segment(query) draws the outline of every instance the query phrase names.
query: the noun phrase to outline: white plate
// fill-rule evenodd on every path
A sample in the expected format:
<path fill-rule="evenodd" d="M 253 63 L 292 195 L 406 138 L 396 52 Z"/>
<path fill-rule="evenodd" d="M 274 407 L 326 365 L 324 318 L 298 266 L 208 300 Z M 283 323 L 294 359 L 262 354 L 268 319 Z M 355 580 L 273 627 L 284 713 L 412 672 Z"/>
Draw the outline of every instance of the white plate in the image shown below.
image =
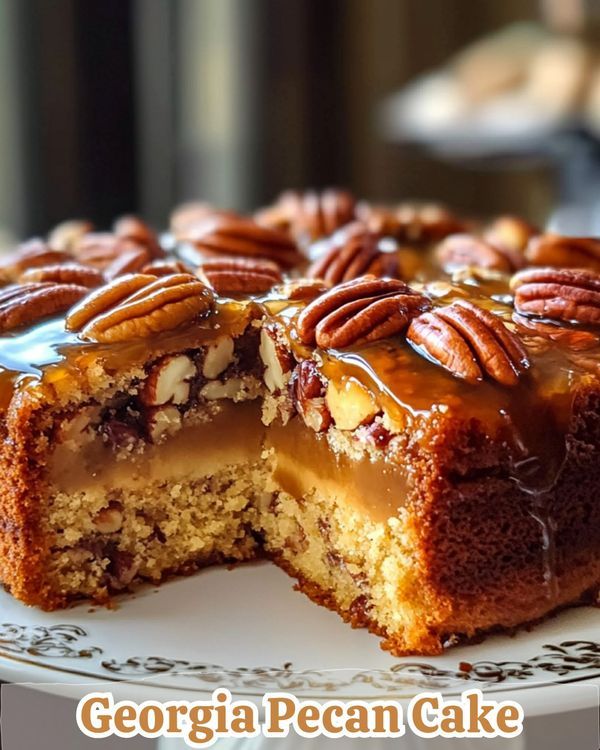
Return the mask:
<path fill-rule="evenodd" d="M 586 607 L 567 611 L 530 631 L 513 636 L 492 636 L 480 644 L 457 647 L 436 658 L 397 658 L 379 649 L 379 639 L 363 630 L 352 630 L 333 613 L 310 602 L 306 597 L 293 591 L 291 579 L 270 563 L 240 565 L 237 569 L 214 568 L 165 584 L 158 589 L 147 587 L 119 599 L 116 609 L 92 608 L 86 602 L 64 611 L 46 613 L 24 606 L 2 591 L 0 597 L 0 680 L 37 683 L 40 688 L 75 694 L 80 684 L 99 683 L 102 689 L 121 692 L 127 680 L 127 696 L 173 693 L 201 698 L 219 686 L 228 687 L 235 695 L 260 700 L 265 691 L 289 691 L 303 698 L 409 698 L 421 689 L 437 689 L 451 695 L 473 687 L 495 693 L 507 693 L 530 706 L 530 711 L 553 713 L 597 704 L 600 681 L 600 609 Z"/>

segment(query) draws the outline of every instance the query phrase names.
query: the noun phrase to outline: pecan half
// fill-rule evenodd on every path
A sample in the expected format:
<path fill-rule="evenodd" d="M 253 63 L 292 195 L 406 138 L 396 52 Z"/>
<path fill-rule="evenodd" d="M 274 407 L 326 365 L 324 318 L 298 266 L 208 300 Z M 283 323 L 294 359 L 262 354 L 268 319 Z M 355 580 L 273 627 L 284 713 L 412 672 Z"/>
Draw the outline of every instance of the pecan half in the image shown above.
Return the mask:
<path fill-rule="evenodd" d="M 600 240 L 589 237 L 570 237 L 553 234 L 544 234 L 533 238 L 529 241 L 525 253 L 527 261 L 532 265 L 561 267 L 566 268 L 585 268 L 600 271 Z"/>
<path fill-rule="evenodd" d="M 62 264 L 52 264 L 28 269 L 21 276 L 19 282 L 54 282 L 62 284 L 74 284 L 90 288 L 94 288 L 102 285 L 105 281 L 101 272 L 96 269 L 77 263 L 66 263 Z"/>
<path fill-rule="evenodd" d="M 347 191 L 331 188 L 321 192 L 313 190 L 303 192 L 297 191 L 287 191 L 281 194 L 274 205 L 258 212 L 255 216 L 256 221 L 262 225 L 286 232 L 299 241 L 314 240 L 327 236 L 354 219 L 356 202 L 354 196 Z"/>
<path fill-rule="evenodd" d="M 194 245 L 202 255 L 206 257 L 224 255 L 269 259 L 284 267 L 291 267 L 302 261 L 294 242 L 283 233 L 259 225 L 252 220 L 222 216 L 216 216 L 192 228 L 184 239 Z"/>
<path fill-rule="evenodd" d="M 399 278 L 398 247 L 394 244 L 392 251 L 382 249 L 383 235 L 369 230 L 362 223 L 354 222 L 339 230 L 324 242 L 325 249 L 322 255 L 314 261 L 307 271 L 307 275 L 312 278 L 319 278 L 333 285 L 369 274 L 376 276 Z"/>
<path fill-rule="evenodd" d="M 436 250 L 436 258 L 444 268 L 450 270 L 462 266 L 470 266 L 509 273 L 523 266 L 523 258 L 515 251 L 502 245 L 495 245 L 477 236 L 468 234 L 453 234 L 444 239 Z"/>
<path fill-rule="evenodd" d="M 283 279 L 279 266 L 271 261 L 251 258 L 224 257 L 220 258 L 208 259 L 197 269 L 196 275 L 219 294 L 254 294 L 268 291 L 276 284 L 281 283 Z"/>
<path fill-rule="evenodd" d="M 264 367 L 263 378 L 269 392 L 277 392 L 282 390 L 291 377 L 291 373 L 295 360 L 286 343 L 282 339 L 276 326 L 271 325 L 261 327 L 259 353 Z"/>
<path fill-rule="evenodd" d="M 37 322 L 41 319 L 65 311 L 90 291 L 86 287 L 72 284 L 63 284 L 40 282 L 33 282 L 7 287 L 0 291 L 0 332 L 5 332 Z"/>
<path fill-rule="evenodd" d="M 103 270 L 107 268 L 117 258 L 127 251 L 145 249 L 136 242 L 128 238 L 122 238 L 110 233 L 88 233 L 77 240 L 74 244 L 72 250 L 74 256 L 81 263 Z M 145 260 L 149 260 L 148 254 Z"/>
<path fill-rule="evenodd" d="M 65 328 L 70 331 L 79 331 L 94 318 L 98 315 L 102 314 L 118 305 L 133 294 L 156 280 L 155 276 L 139 274 L 134 274 L 121 277 L 88 295 L 82 302 L 71 309 L 65 319 Z"/>
<path fill-rule="evenodd" d="M 180 238 L 185 236 L 198 225 L 203 223 L 208 219 L 217 216 L 223 216 L 237 218 L 241 218 L 239 215 L 231 211 L 219 209 L 206 202 L 195 201 L 191 201 L 180 205 L 171 213 L 170 220 L 170 230 L 176 237 Z"/>
<path fill-rule="evenodd" d="M 92 232 L 94 228 L 92 223 L 83 219 L 75 219 L 62 222 L 52 229 L 47 238 L 48 244 L 52 249 L 59 250 L 71 253 L 74 246 L 79 239 L 85 235 Z"/>
<path fill-rule="evenodd" d="M 300 401 L 305 401 L 309 399 L 317 398 L 325 395 L 326 387 L 326 382 L 322 380 L 320 373 L 315 362 L 311 360 L 302 360 L 294 372 L 293 379 L 293 387 Z"/>
<path fill-rule="evenodd" d="M 172 259 L 159 259 L 145 265 L 140 269 L 140 273 L 145 274 L 150 274 L 156 276 L 165 276 L 182 273 L 190 273 L 193 271 L 186 264 L 181 261 Z"/>
<path fill-rule="evenodd" d="M 539 268 L 541 269 L 528 269 L 516 274 L 511 281 L 511 287 L 515 292 L 515 308 L 521 315 L 531 315 L 550 319 L 596 325 L 600 324 L 600 273 L 591 270 L 573 269 Z"/>
<path fill-rule="evenodd" d="M 156 233 L 144 222 L 138 217 L 131 215 L 125 215 L 116 220 L 113 226 L 113 232 L 118 237 L 131 240 L 146 249 L 151 259 L 164 257 L 165 254 L 159 243 Z"/>
<path fill-rule="evenodd" d="M 163 356 L 151 367 L 147 378 L 140 391 L 139 398 L 145 406 L 160 406 L 167 403 L 184 404 L 189 398 L 191 386 L 190 382 L 197 374 L 197 367 L 191 358 L 184 354 L 177 354 Z"/>
<path fill-rule="evenodd" d="M 150 255 L 148 250 L 142 246 L 132 246 L 134 247 L 124 249 L 104 268 L 104 275 L 107 280 L 110 281 L 122 275 L 140 271 L 148 262 Z"/>
<path fill-rule="evenodd" d="M 430 308 L 431 304 L 426 297 L 414 291 L 401 281 L 366 276 L 336 286 L 310 303 L 298 317 L 297 327 L 300 338 L 305 344 L 316 344 L 323 348 L 338 348 L 364 342 L 373 341 L 397 334 L 406 328 L 412 318 Z"/>
<path fill-rule="evenodd" d="M 360 202 L 357 207 L 357 218 L 367 225 L 370 230 L 391 236 L 401 241 L 421 243 L 439 240 L 451 234 L 464 231 L 465 223 L 459 219 L 442 205 L 431 203 L 402 203 L 396 206 L 388 206 L 376 205 L 366 202 Z"/>
<path fill-rule="evenodd" d="M 170 330 L 211 310 L 214 300 L 212 292 L 193 276 L 186 274 L 179 274 L 160 278 L 150 277 L 150 283 L 145 283 L 135 291 L 115 305 L 110 305 L 90 319 L 84 326 L 80 334 L 81 338 L 101 342 L 113 342 L 144 338 L 163 331 Z M 106 297 L 110 296 L 112 290 L 110 284 L 106 289 Z M 95 301 L 98 307 L 103 300 L 99 294 Z M 135 275 L 128 279 L 139 280 Z M 142 276 L 143 281 L 148 277 Z"/>
<path fill-rule="evenodd" d="M 326 431 L 333 421 L 325 400 L 326 385 L 322 380 L 315 363 L 311 360 L 303 360 L 294 372 L 290 384 L 290 391 L 294 405 L 306 425 L 316 432 Z"/>
<path fill-rule="evenodd" d="M 501 247 L 518 254 L 517 257 L 522 258 L 528 243 L 535 236 L 539 234 L 539 229 L 519 217 L 506 215 L 498 217 L 488 226 L 484 234 L 484 239 L 494 246 Z"/>
<path fill-rule="evenodd" d="M 35 238 L 23 243 L 13 252 L 0 258 L 0 281 L 16 281 L 25 270 L 50 264 L 56 264 L 70 261 L 72 258 L 68 253 L 50 248 L 43 240 Z"/>
<path fill-rule="evenodd" d="M 471 383 L 481 382 L 485 374 L 504 386 L 514 386 L 530 364 L 524 347 L 518 337 L 510 331 L 496 315 L 465 300 L 461 300 L 422 315 L 412 320 L 407 333 L 407 339 L 417 350 L 455 375 Z"/>

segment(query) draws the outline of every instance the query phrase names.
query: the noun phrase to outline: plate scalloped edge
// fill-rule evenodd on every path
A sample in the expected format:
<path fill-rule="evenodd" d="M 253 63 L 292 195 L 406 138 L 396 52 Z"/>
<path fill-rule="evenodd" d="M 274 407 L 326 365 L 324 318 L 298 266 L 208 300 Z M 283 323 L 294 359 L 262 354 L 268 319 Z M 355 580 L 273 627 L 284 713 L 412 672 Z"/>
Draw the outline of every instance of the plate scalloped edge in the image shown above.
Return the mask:
<path fill-rule="evenodd" d="M 473 663 L 459 662 L 456 670 L 421 661 L 400 661 L 385 669 L 302 669 L 296 670 L 290 661 L 279 666 L 227 668 L 216 664 L 157 656 L 133 656 L 121 661 L 106 658 L 101 646 L 88 643 L 90 635 L 82 626 L 68 623 L 44 626 L 3 623 L 0 627 L 0 657 L 34 665 L 51 666 L 52 672 L 76 674 L 86 678 L 114 681 L 152 680 L 159 677 L 190 678 L 194 683 L 185 688 L 203 690 L 220 686 L 239 692 L 251 691 L 284 690 L 302 693 L 342 693 L 349 688 L 365 690 L 369 697 L 410 689 L 463 690 L 470 687 L 501 689 L 510 689 L 596 679 L 600 677 L 600 641 L 582 640 L 567 640 L 542 645 L 541 652 L 525 660 L 511 661 L 480 660 Z M 52 662 L 57 659 L 65 660 L 76 665 L 71 669 Z"/>

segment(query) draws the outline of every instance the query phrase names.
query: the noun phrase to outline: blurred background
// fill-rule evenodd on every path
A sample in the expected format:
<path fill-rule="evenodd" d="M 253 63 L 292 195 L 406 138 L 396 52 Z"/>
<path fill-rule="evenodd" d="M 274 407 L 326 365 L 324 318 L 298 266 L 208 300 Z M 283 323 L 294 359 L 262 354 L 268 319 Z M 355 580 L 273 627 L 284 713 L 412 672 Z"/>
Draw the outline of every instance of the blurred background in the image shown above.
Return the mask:
<path fill-rule="evenodd" d="M 89 217 L 102 226 L 122 212 L 141 212 L 159 227 L 165 225 L 170 207 L 184 199 L 199 198 L 244 211 L 268 202 L 284 187 L 344 185 L 363 197 L 388 201 L 415 198 L 442 200 L 473 215 L 515 211 L 540 222 L 557 210 L 567 232 L 574 221 L 582 232 L 593 232 L 600 189 L 600 63 L 596 50 L 600 37 L 600 2 L 579 0 L 181 0 L 0 0 L 0 226 L 8 236 L 40 233 L 66 216 Z"/>

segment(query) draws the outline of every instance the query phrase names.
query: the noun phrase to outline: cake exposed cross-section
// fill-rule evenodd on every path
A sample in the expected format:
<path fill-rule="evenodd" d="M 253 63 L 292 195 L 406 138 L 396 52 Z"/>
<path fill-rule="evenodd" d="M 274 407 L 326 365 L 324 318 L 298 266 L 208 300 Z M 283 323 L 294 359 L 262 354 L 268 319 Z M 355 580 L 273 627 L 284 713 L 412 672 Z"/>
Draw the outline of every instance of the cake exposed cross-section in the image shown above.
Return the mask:
<path fill-rule="evenodd" d="M 511 216 L 480 225 L 432 205 L 374 206 L 334 189 L 288 193 L 252 218 L 191 202 L 173 213 L 171 231 L 161 241 L 139 218 L 123 217 L 110 232 L 97 232 L 89 222 L 68 222 L 0 259 L 0 580 L 20 601 L 51 610 L 83 597 L 102 602 L 142 581 L 156 582 L 215 563 L 268 558 L 288 572 L 310 598 L 337 611 L 348 623 L 373 630 L 393 654 L 434 654 L 460 640 L 532 623 L 568 606 L 596 600 L 600 583 L 600 284 L 593 238 L 557 237 Z"/>

